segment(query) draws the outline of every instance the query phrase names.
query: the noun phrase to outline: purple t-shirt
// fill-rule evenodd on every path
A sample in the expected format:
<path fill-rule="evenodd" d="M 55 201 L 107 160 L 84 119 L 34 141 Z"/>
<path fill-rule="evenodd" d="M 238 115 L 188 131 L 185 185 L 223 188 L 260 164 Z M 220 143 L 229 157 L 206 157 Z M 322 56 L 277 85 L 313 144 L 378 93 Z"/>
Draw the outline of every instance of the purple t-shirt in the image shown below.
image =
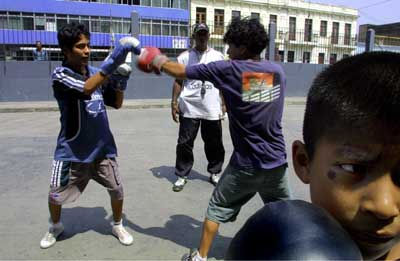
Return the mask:
<path fill-rule="evenodd" d="M 252 60 L 233 60 L 229 61 L 219 61 L 206 64 L 199 64 L 186 67 L 186 74 L 188 79 L 196 79 L 208 81 L 213 83 L 215 87 L 222 91 L 225 101 L 229 118 L 229 126 L 234 149 L 230 160 L 230 164 L 239 169 L 271 169 L 286 164 L 286 154 L 281 122 L 284 103 L 284 93 L 286 84 L 286 80 L 283 71 L 281 67 L 268 61 L 257 62 Z"/>

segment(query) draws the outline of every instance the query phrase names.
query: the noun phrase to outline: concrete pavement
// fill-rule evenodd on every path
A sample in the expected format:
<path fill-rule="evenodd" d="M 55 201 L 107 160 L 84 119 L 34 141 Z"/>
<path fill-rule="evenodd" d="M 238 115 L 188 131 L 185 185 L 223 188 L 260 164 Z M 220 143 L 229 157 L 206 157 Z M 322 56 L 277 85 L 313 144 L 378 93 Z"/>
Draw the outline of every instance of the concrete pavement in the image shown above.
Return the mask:
<path fill-rule="evenodd" d="M 0 113 L 23 112 L 31 112 L 54 111 L 58 111 L 56 100 L 53 101 L 32 101 L 10 102 L 0 102 Z M 170 106 L 170 99 L 126 99 L 122 109 L 136 109 L 159 108 L 164 108 Z M 285 101 L 287 105 L 301 105 L 305 104 L 305 97 L 286 97 Z"/>
<path fill-rule="evenodd" d="M 172 184 L 176 179 L 174 175 L 175 151 L 178 129 L 178 125 L 171 120 L 168 100 L 150 102 L 146 99 L 148 109 L 122 110 L 109 110 L 110 124 L 116 140 L 119 151 L 118 160 L 125 190 L 124 213 L 124 224 L 134 237 L 134 244 L 127 247 L 122 245 L 112 236 L 110 227 L 111 215 L 108 193 L 92 180 L 83 194 L 76 202 L 65 206 L 62 213 L 65 231 L 56 245 L 49 249 L 43 250 L 39 248 L 39 241 L 48 228 L 47 192 L 49 187 L 52 158 L 59 129 L 59 112 L 48 109 L 37 109 L 33 112 L 28 111 L 32 108 L 55 108 L 55 103 L 37 103 L 37 107 L 29 103 L 0 103 L 3 112 L 7 112 L 7 108 L 20 108 L 19 113 L 0 113 L 1 130 L 0 135 L 0 146 L 2 150 L 0 157 L 0 209 L 0 260 L 6 260 L 151 260 L 178 260 L 189 248 L 197 247 L 200 238 L 201 226 L 209 199 L 214 187 L 208 181 L 207 164 L 200 135 L 196 140 L 194 149 L 195 163 L 189 180 L 183 191 L 178 193 L 172 191 Z M 291 162 L 291 142 L 301 137 L 302 121 L 305 106 L 286 103 L 284 114 L 283 127 L 288 152 L 289 170 L 289 179 L 294 198 L 309 200 L 308 188 L 300 182 L 294 174 Z M 261 199 L 257 196 L 243 207 L 236 222 L 222 225 L 210 252 L 210 256 L 221 260 L 231 239 L 249 217 L 262 206 Z M 223 123 L 224 142 L 226 153 L 225 168 L 232 150 L 227 119 Z M 124 108 L 132 108 L 141 104 L 137 101 L 127 101 Z M 298 104 L 304 103 L 304 99 L 298 99 Z M 24 107 L 27 111 L 21 112 Z"/>

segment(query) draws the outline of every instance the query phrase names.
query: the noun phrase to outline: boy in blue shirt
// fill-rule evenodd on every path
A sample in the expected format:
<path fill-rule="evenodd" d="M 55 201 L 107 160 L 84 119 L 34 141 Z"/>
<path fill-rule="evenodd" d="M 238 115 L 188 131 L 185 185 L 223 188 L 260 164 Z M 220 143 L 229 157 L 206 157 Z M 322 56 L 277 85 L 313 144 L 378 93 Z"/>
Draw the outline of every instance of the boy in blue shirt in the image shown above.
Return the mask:
<path fill-rule="evenodd" d="M 88 65 L 90 50 L 90 34 L 84 25 L 72 23 L 61 28 L 57 35 L 59 44 L 65 57 L 62 66 L 56 68 L 52 74 L 54 96 L 57 100 L 60 111 L 61 129 L 57 141 L 54 157 L 49 195 L 49 208 L 52 224 L 40 243 L 40 248 L 48 248 L 55 244 L 58 236 L 63 232 L 64 228 L 60 220 L 62 205 L 76 200 L 84 190 L 90 179 L 93 179 L 106 188 L 110 194 L 113 217 L 112 232 L 123 245 L 132 245 L 133 238 L 122 225 L 123 190 L 116 160 L 117 150 L 114 139 L 109 126 L 105 104 L 117 109 L 121 108 L 129 74 L 122 75 L 118 73 L 118 66 L 122 66 L 129 51 L 140 54 L 139 42 L 132 37 L 123 38 L 114 50 L 109 59 L 103 62 L 100 69 Z M 96 79 L 96 84 L 86 84 Z"/>

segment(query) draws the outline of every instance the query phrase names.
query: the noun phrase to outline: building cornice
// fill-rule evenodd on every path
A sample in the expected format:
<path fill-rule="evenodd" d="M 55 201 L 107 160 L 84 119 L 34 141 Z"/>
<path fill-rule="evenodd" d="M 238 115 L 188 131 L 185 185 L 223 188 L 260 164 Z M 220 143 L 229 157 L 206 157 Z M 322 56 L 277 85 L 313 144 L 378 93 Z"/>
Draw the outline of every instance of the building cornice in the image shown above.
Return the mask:
<path fill-rule="evenodd" d="M 199 4 L 222 4 L 226 6 L 233 5 L 246 5 L 255 6 L 255 8 L 261 8 L 284 10 L 296 12 L 302 12 L 306 13 L 308 12 L 317 13 L 334 16 L 338 16 L 347 17 L 355 19 L 359 18 L 358 17 L 358 11 L 359 10 L 343 6 L 338 6 L 326 4 L 317 3 L 313 3 L 307 2 L 303 0 L 195 0 L 191 2 L 194 4 L 198 3 Z"/>

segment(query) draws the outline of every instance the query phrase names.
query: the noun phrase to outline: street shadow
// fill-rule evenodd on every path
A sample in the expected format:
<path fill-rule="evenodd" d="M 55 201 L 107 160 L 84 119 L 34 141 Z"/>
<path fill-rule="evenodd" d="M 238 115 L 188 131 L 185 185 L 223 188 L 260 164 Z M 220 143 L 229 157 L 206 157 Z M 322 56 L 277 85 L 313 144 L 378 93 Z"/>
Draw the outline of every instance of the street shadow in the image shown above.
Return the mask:
<path fill-rule="evenodd" d="M 155 177 L 160 179 L 164 178 L 166 179 L 172 184 L 177 180 L 177 176 L 175 174 L 175 167 L 171 166 L 162 166 L 158 167 L 154 167 L 150 169 L 150 170 Z M 208 182 L 209 178 L 207 173 L 207 176 L 206 176 L 192 169 L 188 177 L 188 180 L 199 180 L 203 181 Z"/>
<path fill-rule="evenodd" d="M 169 217 L 169 218 L 165 223 L 163 227 L 152 227 L 144 228 L 131 222 L 126 218 L 124 218 L 124 225 L 136 232 L 170 241 L 187 248 L 187 253 L 192 248 L 198 248 L 199 246 L 202 229 L 202 222 L 199 221 L 189 216 L 177 214 Z M 217 259 L 223 259 L 226 251 L 232 238 L 223 236 L 219 234 L 217 234 L 214 240 L 211 248 L 208 257 L 213 257 Z M 186 253 L 182 253 L 182 255 Z"/>
<path fill-rule="evenodd" d="M 63 208 L 62 210 L 61 219 L 64 225 L 65 229 L 64 231 L 57 240 L 58 241 L 69 239 L 78 234 L 87 232 L 88 231 L 94 231 L 100 234 L 109 236 L 111 233 L 111 227 L 112 215 L 108 215 L 107 211 L 102 207 L 95 207 L 91 208 L 85 207 L 74 207 L 72 208 Z"/>

